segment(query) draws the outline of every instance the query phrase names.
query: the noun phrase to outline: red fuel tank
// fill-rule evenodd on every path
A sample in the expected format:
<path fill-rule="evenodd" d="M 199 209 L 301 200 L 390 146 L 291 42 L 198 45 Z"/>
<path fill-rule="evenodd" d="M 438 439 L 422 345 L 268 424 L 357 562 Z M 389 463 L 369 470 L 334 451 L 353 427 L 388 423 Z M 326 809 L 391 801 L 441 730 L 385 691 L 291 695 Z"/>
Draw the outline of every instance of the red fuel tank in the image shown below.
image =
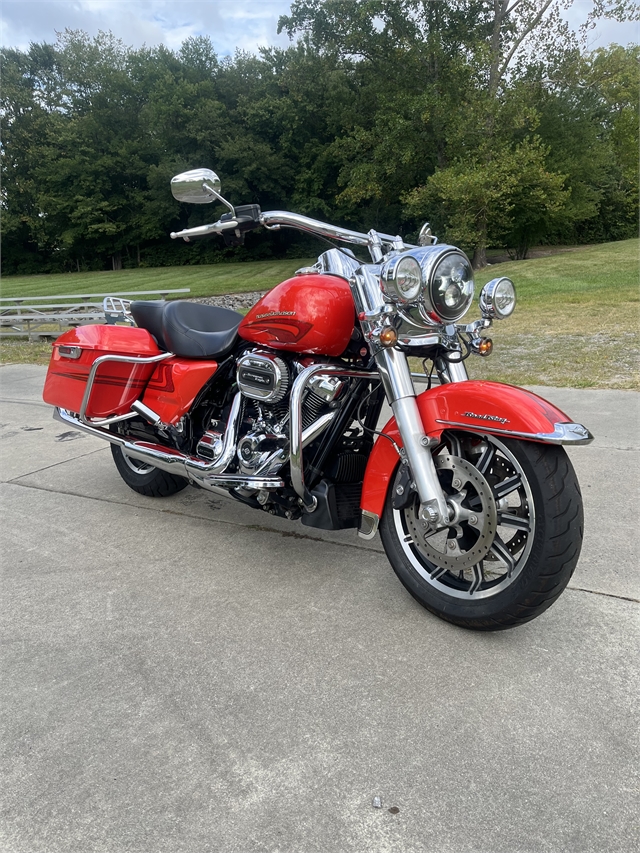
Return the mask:
<path fill-rule="evenodd" d="M 249 312 L 239 325 L 239 336 L 245 340 L 276 349 L 294 352 L 333 356 L 341 355 L 349 343 L 355 323 L 355 309 L 349 285 L 345 279 L 334 275 L 306 274 L 286 280 L 267 293 Z"/>

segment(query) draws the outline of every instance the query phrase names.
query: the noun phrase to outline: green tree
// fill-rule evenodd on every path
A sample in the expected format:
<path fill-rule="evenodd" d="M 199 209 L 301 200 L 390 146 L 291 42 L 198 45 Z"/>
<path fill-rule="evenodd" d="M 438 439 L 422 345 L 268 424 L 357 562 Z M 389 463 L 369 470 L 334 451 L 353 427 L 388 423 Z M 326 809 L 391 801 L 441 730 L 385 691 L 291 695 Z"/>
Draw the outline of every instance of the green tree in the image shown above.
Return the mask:
<path fill-rule="evenodd" d="M 471 252 L 475 252 L 483 239 L 492 245 L 517 247 L 517 257 L 525 257 L 531 242 L 545 232 L 562 211 L 568 194 L 564 188 L 562 176 L 549 172 L 545 164 L 547 152 L 536 138 L 525 140 L 512 148 L 507 146 L 496 152 L 489 162 L 482 160 L 470 160 L 435 172 L 422 187 L 416 189 L 406 196 L 407 207 L 415 217 L 428 219 L 443 231 L 447 239 Z"/>

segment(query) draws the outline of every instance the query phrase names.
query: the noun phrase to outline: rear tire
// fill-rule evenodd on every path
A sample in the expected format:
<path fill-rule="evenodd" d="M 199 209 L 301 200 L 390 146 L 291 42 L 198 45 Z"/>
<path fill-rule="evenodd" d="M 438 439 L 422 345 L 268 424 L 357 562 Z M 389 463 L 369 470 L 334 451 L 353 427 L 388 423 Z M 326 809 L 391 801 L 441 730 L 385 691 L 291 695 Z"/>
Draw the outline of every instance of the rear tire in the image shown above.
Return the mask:
<path fill-rule="evenodd" d="M 563 447 L 460 432 L 443 433 L 443 443 L 434 453 L 439 479 L 458 516 L 444 531 L 432 531 L 418 516 L 419 501 L 415 492 L 407 506 L 397 510 L 392 503 L 400 477 L 400 467 L 390 485 L 379 531 L 388 557 L 402 584 L 424 607 L 441 618 L 465 628 L 487 631 L 514 627 L 537 617 L 556 600 L 571 578 L 581 550 L 583 527 L 582 501 L 577 479 Z"/>
<path fill-rule="evenodd" d="M 151 497 L 167 497 L 175 494 L 187 487 L 189 483 L 187 479 L 170 474 L 141 461 L 129 457 L 123 452 L 121 447 L 115 444 L 111 444 L 111 451 L 117 469 L 124 482 L 133 490 L 140 494 Z"/>

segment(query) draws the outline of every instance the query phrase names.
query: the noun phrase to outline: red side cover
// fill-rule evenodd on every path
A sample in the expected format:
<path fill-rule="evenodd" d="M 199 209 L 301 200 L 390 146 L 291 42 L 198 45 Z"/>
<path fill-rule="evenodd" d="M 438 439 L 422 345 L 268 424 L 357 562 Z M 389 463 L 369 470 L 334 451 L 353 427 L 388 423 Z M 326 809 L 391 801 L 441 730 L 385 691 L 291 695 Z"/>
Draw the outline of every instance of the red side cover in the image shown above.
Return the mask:
<path fill-rule="evenodd" d="M 114 354 L 141 357 L 151 357 L 161 353 L 149 332 L 144 329 L 121 326 L 99 325 L 86 325 L 66 332 L 55 341 L 43 392 L 44 402 L 78 413 L 80 409 L 90 369 L 97 358 L 107 354 Z M 141 365 L 113 362 L 107 362 L 98 368 L 86 414 L 90 418 L 100 418 L 127 413 L 134 401 L 140 397 L 155 368 L 155 364 Z M 66 347 L 80 348 L 80 358 L 71 358 L 63 354 Z"/>
<path fill-rule="evenodd" d="M 146 387 L 142 402 L 158 414 L 164 423 L 176 424 L 190 408 L 202 387 L 213 375 L 217 368 L 217 362 L 194 360 L 175 357 L 155 364 L 155 370 Z"/>

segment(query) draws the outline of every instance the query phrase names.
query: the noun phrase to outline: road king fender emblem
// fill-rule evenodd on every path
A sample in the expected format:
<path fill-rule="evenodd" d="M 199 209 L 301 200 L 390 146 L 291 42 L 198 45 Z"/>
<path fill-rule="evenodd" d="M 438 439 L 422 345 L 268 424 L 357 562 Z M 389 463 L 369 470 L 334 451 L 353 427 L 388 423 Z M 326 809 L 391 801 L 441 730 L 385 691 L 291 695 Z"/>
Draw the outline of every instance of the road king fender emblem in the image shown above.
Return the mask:
<path fill-rule="evenodd" d="M 466 412 L 462 413 L 464 417 L 474 418 L 480 420 L 496 422 L 502 424 L 509 423 L 509 419 L 487 414 L 478 414 L 471 412 Z"/>

